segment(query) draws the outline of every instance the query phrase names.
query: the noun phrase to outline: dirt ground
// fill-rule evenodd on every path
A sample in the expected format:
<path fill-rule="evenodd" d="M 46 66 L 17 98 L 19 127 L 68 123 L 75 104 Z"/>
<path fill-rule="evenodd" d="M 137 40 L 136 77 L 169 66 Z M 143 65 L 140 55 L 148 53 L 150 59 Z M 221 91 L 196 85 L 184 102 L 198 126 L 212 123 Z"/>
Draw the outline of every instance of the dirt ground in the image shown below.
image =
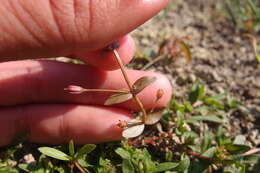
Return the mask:
<path fill-rule="evenodd" d="M 199 80 L 205 83 L 208 93 L 220 93 L 228 90 L 232 96 L 243 102 L 243 106 L 240 106 L 239 111 L 232 116 L 233 131 L 237 134 L 243 134 L 251 141 L 254 146 L 260 146 L 260 137 L 259 133 L 260 125 L 260 67 L 256 60 L 253 50 L 248 39 L 243 36 L 224 15 L 220 8 L 221 0 L 174 0 L 165 11 L 161 12 L 158 17 L 151 20 L 131 34 L 136 40 L 138 49 L 146 55 L 146 58 L 139 58 L 142 56 L 138 52 L 134 61 L 135 67 L 140 69 L 149 63 L 151 64 L 147 69 L 161 72 L 167 75 L 171 81 L 175 97 L 182 97 L 194 81 Z M 158 55 L 158 49 L 163 40 L 170 36 L 177 38 L 184 38 L 185 43 L 189 46 L 192 54 L 192 59 L 190 63 L 186 64 L 180 58 L 169 63 L 163 59 L 155 63 L 151 63 Z"/>

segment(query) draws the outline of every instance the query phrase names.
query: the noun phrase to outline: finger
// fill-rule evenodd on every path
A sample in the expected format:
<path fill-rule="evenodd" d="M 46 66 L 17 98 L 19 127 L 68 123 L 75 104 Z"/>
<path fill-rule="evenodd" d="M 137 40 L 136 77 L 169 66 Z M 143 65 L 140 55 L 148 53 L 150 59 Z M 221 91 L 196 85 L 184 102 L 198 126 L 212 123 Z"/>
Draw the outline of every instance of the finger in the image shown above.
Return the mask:
<path fill-rule="evenodd" d="M 63 90 L 69 85 L 80 85 L 89 89 L 117 89 L 128 88 L 120 70 L 106 72 L 90 66 L 65 63 L 50 61 L 17 61 L 13 62 L 0 63 L 0 91 L 1 95 L 0 100 L 0 105 L 4 106 L 11 105 L 34 103 L 75 103 L 99 105 L 103 105 L 110 93 L 85 93 L 78 95 L 73 95 Z M 139 95 L 146 108 L 151 108 L 153 105 L 156 98 L 156 93 L 158 89 L 163 89 L 166 93 L 157 104 L 158 107 L 165 106 L 171 97 L 171 87 L 169 81 L 162 75 L 157 73 L 132 70 L 128 70 L 127 73 L 132 83 L 142 76 L 156 76 L 157 81 L 142 91 Z M 132 101 L 122 104 L 117 105 L 124 108 L 137 110 L 138 106 Z"/>
<path fill-rule="evenodd" d="M 17 1 L 13 0 L 2 0 L 0 7 L 0 33 L 0 59 L 7 58 L 25 58 L 54 57 L 70 55 L 74 53 L 93 51 L 105 47 L 110 43 L 121 37 L 146 21 L 157 13 L 167 4 L 168 0 L 133 0 L 129 1 L 123 0 L 108 0 L 98 1 L 76 0 L 52 0 L 48 1 L 44 0 L 40 0 L 36 1 L 32 0 Z"/>
<path fill-rule="evenodd" d="M 133 115 L 129 112 L 121 109 L 90 106 L 68 105 L 31 105 L 27 106 L 23 106 L 6 108 L 0 108 L 0 131 L 5 133 L 0 133 L 0 146 L 8 145 L 13 139 L 17 135 L 21 133 L 26 133 L 28 140 L 39 143 L 60 144 L 68 143 L 67 142 L 72 139 L 76 144 L 96 143 L 119 140 L 121 136 L 122 129 L 117 126 L 120 120 L 123 121 L 128 121 Z"/>
<path fill-rule="evenodd" d="M 112 70 L 119 69 L 118 63 L 117 62 L 112 51 L 110 51 L 107 49 L 101 49 L 101 50 L 83 53 L 76 53 L 71 56 L 71 57 L 75 58 L 80 59 L 88 64 L 90 64 L 94 66 L 96 66 L 105 70 Z M 117 50 L 119 53 L 121 58 L 124 63 L 125 64 L 129 63 L 132 58 L 134 55 L 135 49 L 135 45 L 133 40 L 130 36 L 126 36 L 121 39 L 118 42 L 120 46 Z"/>

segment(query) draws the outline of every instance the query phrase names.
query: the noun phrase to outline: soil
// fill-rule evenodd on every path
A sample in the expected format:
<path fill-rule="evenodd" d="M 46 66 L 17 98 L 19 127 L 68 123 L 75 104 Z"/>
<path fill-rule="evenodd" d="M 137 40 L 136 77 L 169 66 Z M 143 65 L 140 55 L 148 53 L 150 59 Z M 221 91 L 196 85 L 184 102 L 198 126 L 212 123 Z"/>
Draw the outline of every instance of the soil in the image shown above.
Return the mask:
<path fill-rule="evenodd" d="M 167 75 L 172 83 L 174 95 L 182 98 L 187 91 L 195 81 L 200 80 L 206 85 L 207 93 L 220 93 L 228 90 L 233 97 L 243 102 L 243 106 L 239 106 L 239 111 L 231 117 L 233 128 L 236 134 L 243 134 L 251 141 L 254 146 L 260 146 L 260 137 L 259 133 L 260 127 L 260 66 L 256 59 L 254 52 L 249 40 L 228 20 L 221 9 L 221 1 L 209 0 L 205 1 L 201 0 L 176 0 L 170 3 L 169 7 L 154 18 L 132 33 L 132 35 L 135 39 L 139 50 L 134 60 L 134 67 L 141 69 L 146 65 L 150 63 L 149 70 L 161 72 Z M 187 63 L 183 62 L 183 58 L 175 58 L 170 62 L 163 59 L 153 62 L 158 56 L 159 47 L 165 39 L 175 39 L 182 39 L 189 47 L 191 52 L 192 58 L 191 62 Z"/>

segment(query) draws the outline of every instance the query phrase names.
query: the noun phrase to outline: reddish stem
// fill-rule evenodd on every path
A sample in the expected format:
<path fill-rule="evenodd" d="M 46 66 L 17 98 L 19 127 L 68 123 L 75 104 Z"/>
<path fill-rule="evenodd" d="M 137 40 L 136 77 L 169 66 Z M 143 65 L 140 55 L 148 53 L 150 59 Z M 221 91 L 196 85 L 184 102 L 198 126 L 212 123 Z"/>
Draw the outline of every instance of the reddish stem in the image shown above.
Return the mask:
<path fill-rule="evenodd" d="M 74 163 L 74 164 L 78 169 L 81 173 L 86 173 L 86 172 L 77 161 L 72 162 Z"/>

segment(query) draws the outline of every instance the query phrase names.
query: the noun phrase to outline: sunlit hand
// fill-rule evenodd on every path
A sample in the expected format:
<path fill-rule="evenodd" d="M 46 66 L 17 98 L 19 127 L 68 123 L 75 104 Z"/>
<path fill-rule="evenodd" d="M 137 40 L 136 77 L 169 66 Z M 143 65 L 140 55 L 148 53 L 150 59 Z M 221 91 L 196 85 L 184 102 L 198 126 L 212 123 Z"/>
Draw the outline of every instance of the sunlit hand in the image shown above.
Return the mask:
<path fill-rule="evenodd" d="M 1 0 L 0 5 L 0 106 L 0 147 L 9 144 L 15 136 L 21 133 L 27 133 L 30 141 L 41 143 L 59 144 L 68 142 L 72 138 L 77 144 L 88 143 L 95 143 L 121 139 L 121 129 L 116 126 L 119 120 L 128 120 L 133 117 L 131 110 L 138 110 L 138 106 L 132 101 L 116 105 L 116 107 L 107 107 L 103 106 L 105 99 L 110 95 L 106 93 L 88 93 L 80 95 L 72 95 L 63 90 L 69 85 L 80 85 L 86 88 L 96 88 L 115 89 L 128 88 L 119 70 L 112 53 L 106 52 L 102 49 L 112 42 L 117 40 L 121 43 L 118 50 L 125 64 L 129 62 L 135 51 L 133 40 L 126 34 L 153 16 L 167 4 L 167 0 L 46 0 Z M 158 107 L 165 106 L 171 95 L 171 88 L 169 82 L 164 76 L 155 73 L 130 70 L 128 72 L 131 82 L 145 75 L 156 76 L 158 80 L 138 95 L 147 109 L 152 107 L 156 97 L 157 89 L 163 89 L 165 93 L 162 99 L 157 103 Z M 80 59 L 89 65 L 79 65 L 43 60 L 20 60 L 25 59 L 57 57 L 60 56 L 68 56 Z"/>

